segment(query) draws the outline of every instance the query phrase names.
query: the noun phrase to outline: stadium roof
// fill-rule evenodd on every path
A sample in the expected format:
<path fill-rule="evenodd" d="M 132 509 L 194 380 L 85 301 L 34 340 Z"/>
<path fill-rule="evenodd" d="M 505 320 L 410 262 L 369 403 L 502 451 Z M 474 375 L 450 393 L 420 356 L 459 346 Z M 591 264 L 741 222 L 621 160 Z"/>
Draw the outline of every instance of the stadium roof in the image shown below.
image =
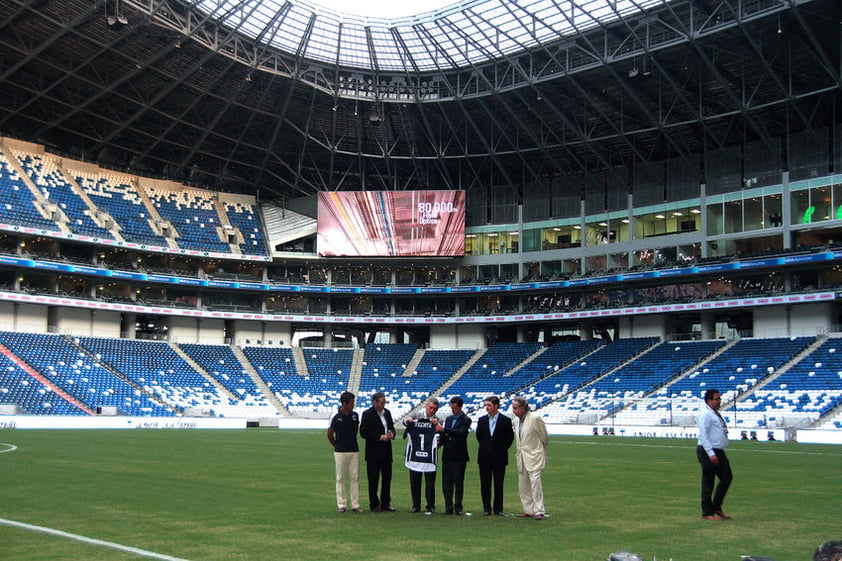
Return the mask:
<path fill-rule="evenodd" d="M 564 0 L 468 0 L 431 12 L 398 19 L 363 17 L 328 10 L 302 0 L 197 0 L 194 5 L 197 10 L 248 36 L 290 53 L 299 53 L 304 57 L 344 67 L 404 72 L 457 69 L 501 58 L 599 26 L 642 12 L 648 8 L 662 4 L 662 0 Z"/>
<path fill-rule="evenodd" d="M 837 122 L 841 97 L 839 0 L 589 0 L 576 3 L 547 0 L 474 0 L 402 20 L 382 21 L 342 15 L 299 2 L 206 0 L 7 0 L 0 3 L 0 134 L 40 143 L 67 155 L 143 175 L 159 176 L 209 187 L 288 199 L 325 190 L 459 188 L 474 191 L 495 206 L 496 188 L 510 198 L 547 181 L 559 182 L 577 196 L 586 190 L 588 177 L 623 194 L 642 180 L 658 185 L 680 172 L 691 187 L 704 175 L 699 155 L 730 147 L 772 170 L 785 159 L 782 138 L 806 130 L 825 149 L 827 125 Z M 730 169 L 738 186 L 741 163 L 719 161 Z"/>

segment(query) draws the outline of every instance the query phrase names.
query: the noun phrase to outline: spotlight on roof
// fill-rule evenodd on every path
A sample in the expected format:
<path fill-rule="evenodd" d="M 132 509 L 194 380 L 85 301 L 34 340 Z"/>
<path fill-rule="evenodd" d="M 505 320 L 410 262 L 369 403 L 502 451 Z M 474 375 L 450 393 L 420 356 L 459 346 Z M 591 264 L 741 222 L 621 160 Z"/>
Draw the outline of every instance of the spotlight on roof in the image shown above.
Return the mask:
<path fill-rule="evenodd" d="M 127 18 L 121 14 L 115 15 L 109 15 L 106 19 L 108 26 L 117 31 L 123 29 L 128 23 Z"/>

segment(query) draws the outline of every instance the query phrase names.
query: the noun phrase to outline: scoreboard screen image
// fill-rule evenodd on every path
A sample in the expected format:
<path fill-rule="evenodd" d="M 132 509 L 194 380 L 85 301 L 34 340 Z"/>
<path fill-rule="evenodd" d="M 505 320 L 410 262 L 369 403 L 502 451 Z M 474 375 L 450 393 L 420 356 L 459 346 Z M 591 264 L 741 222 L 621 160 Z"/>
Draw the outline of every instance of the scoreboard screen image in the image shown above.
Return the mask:
<path fill-rule="evenodd" d="M 465 190 L 452 191 L 389 191 L 319 192 L 318 200 L 317 252 L 321 256 L 356 257 L 463 256 L 465 229 Z"/>

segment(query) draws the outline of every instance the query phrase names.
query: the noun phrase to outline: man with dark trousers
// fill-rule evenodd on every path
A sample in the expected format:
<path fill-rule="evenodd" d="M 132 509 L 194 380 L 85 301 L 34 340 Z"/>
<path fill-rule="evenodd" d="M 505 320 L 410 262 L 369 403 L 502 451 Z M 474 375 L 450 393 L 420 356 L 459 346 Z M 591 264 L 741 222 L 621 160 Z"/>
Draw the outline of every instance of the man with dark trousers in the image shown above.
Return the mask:
<path fill-rule="evenodd" d="M 442 463 L 442 484 L 446 515 L 451 514 L 461 515 L 463 511 L 464 480 L 466 468 L 469 458 L 467 443 L 467 437 L 471 426 L 472 420 L 462 411 L 464 403 L 462 397 L 455 396 L 450 399 L 451 416 L 446 418 L 443 428 L 440 445 L 443 446 Z"/>
<path fill-rule="evenodd" d="M 704 395 L 705 404 L 697 418 L 698 432 L 697 458 L 701 466 L 702 471 L 701 486 L 701 498 L 702 518 L 708 520 L 724 520 L 732 518 L 722 510 L 725 497 L 733 478 L 729 460 L 725 450 L 729 444 L 727 426 L 719 411 L 721 404 L 721 396 L 719 391 L 715 389 L 707 389 Z M 714 490 L 714 484 L 718 477 L 718 483 Z"/>
<path fill-rule="evenodd" d="M 374 512 L 386 511 L 391 512 L 395 510 L 391 505 L 391 496 L 390 491 L 392 475 L 392 441 L 395 436 L 395 431 L 392 417 L 390 411 L 385 408 L 386 398 L 382 392 L 378 392 L 372 395 L 372 406 L 363 412 L 360 425 L 360 435 L 365 441 L 365 458 L 367 469 L 370 508 Z M 378 496 L 378 483 L 382 485 Z"/>
<path fill-rule="evenodd" d="M 509 455 L 508 451 L 514 441 L 513 424 L 509 417 L 499 412 L 500 399 L 496 396 L 491 396 L 485 399 L 485 406 L 487 414 L 479 419 L 476 432 L 476 437 L 479 443 L 478 456 L 482 502 L 485 515 L 503 515 L 503 494 L 505 473 Z M 492 481 L 493 483 L 493 501 L 492 498 Z"/>
<path fill-rule="evenodd" d="M 426 502 L 425 513 L 431 516 L 435 511 L 435 484 L 438 455 L 439 437 L 442 431 L 442 425 L 436 415 L 439 408 L 439 400 L 431 397 L 426 403 L 424 417 L 416 419 L 410 417 L 404 421 L 406 429 L 403 438 L 408 439 L 406 451 L 406 466 L 409 470 L 410 488 L 412 500 L 412 513 L 420 512 L 422 479 L 426 488 Z"/>

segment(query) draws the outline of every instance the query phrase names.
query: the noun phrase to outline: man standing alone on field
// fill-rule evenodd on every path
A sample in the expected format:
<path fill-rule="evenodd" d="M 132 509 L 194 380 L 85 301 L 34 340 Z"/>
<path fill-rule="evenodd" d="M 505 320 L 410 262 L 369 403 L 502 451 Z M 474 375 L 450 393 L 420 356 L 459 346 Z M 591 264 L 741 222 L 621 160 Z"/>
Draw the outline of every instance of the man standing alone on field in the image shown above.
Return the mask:
<path fill-rule="evenodd" d="M 708 520 L 722 520 L 732 518 L 722 510 L 723 502 L 733 477 L 729 461 L 725 452 L 729 442 L 726 423 L 719 411 L 721 404 L 721 396 L 719 391 L 715 389 L 707 389 L 704 395 L 705 405 L 697 418 L 698 432 L 697 458 L 701 466 L 702 471 L 701 486 L 701 498 L 702 518 Z M 714 484 L 717 477 L 719 481 L 714 493 Z"/>
<path fill-rule="evenodd" d="M 359 449 L 357 439 L 357 434 L 359 426 L 359 415 L 353 410 L 355 405 L 355 394 L 346 391 L 340 395 L 340 409 L 334 416 L 327 431 L 327 437 L 334 449 L 337 507 L 339 512 L 345 512 L 347 507 L 346 486 L 346 478 L 350 486 L 350 499 L 353 512 L 361 512 L 359 497 Z"/>
<path fill-rule="evenodd" d="M 372 407 L 364 411 L 361 418 L 360 434 L 366 443 L 365 455 L 369 492 L 370 509 L 374 512 L 384 511 L 391 512 L 395 510 L 391 505 L 391 486 L 393 457 L 392 452 L 392 441 L 396 435 L 393 421 L 390 411 L 385 408 L 386 398 L 382 392 L 376 392 L 372 397 Z M 378 497 L 378 484 L 382 485 Z"/>

